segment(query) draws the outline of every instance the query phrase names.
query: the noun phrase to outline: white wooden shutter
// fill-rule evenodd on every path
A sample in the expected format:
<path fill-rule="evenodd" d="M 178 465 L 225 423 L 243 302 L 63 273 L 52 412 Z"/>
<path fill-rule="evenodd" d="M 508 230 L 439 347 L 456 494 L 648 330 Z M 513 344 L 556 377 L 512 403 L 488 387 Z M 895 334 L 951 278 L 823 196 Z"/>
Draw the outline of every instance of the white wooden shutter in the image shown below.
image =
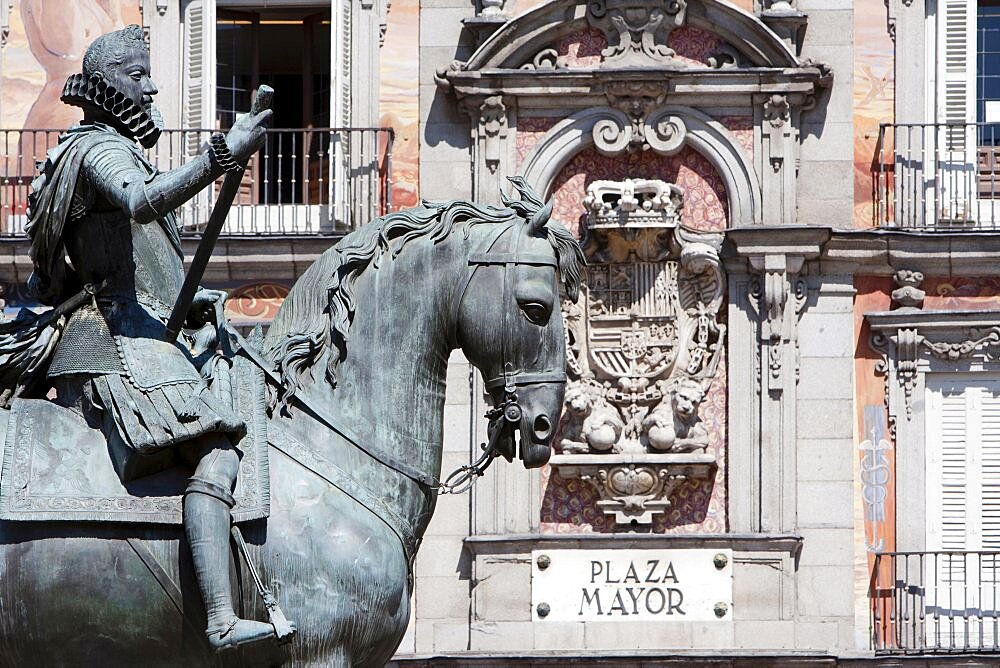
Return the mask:
<path fill-rule="evenodd" d="M 215 0 L 190 0 L 183 9 L 183 97 L 181 105 L 181 121 L 184 129 L 208 129 L 216 127 L 215 118 L 216 13 Z M 214 189 L 206 189 L 180 207 L 178 223 L 182 228 L 199 229 L 207 222 L 211 209 L 214 193 Z M 207 139 L 207 133 L 188 132 L 183 135 L 183 150 L 187 158 L 196 156 Z"/>
<path fill-rule="evenodd" d="M 937 162 L 936 173 L 937 181 L 933 186 L 937 193 L 927 193 L 937 205 L 936 218 L 939 224 L 964 226 L 977 219 L 978 205 L 977 161 L 978 156 L 976 127 L 972 124 L 976 119 L 976 3 L 969 0 L 939 0 L 937 25 L 936 110 L 936 122 L 944 124 L 936 133 L 933 155 Z"/>
<path fill-rule="evenodd" d="M 974 553 L 1000 549 L 1000 380 L 971 376 L 939 377 L 928 374 L 925 424 L 927 463 L 926 517 L 928 551 L 949 551 L 970 554 L 928 556 L 924 574 L 929 639 L 943 647 L 960 646 L 967 642 L 992 644 L 996 631 L 989 616 L 1000 600 L 995 559 Z M 950 618 L 962 623 L 941 622 Z"/>
<path fill-rule="evenodd" d="M 215 47 L 216 15 L 214 0 L 192 0 L 184 9 L 184 74 L 182 120 L 185 128 L 210 128 L 215 126 L 214 112 L 215 106 Z"/>

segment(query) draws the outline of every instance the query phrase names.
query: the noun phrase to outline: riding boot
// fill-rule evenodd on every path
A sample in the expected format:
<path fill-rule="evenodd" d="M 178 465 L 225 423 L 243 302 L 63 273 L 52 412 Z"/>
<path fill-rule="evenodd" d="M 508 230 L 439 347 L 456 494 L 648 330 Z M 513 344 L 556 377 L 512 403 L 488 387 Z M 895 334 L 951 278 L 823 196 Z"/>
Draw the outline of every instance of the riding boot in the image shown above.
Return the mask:
<path fill-rule="evenodd" d="M 231 494 L 215 484 L 193 479 L 186 492 L 183 509 L 184 525 L 193 560 L 194 569 L 207 613 L 207 634 L 209 642 L 216 651 L 220 652 L 275 637 L 274 628 L 269 624 L 239 618 L 234 611 L 229 570 L 230 554 Z"/>

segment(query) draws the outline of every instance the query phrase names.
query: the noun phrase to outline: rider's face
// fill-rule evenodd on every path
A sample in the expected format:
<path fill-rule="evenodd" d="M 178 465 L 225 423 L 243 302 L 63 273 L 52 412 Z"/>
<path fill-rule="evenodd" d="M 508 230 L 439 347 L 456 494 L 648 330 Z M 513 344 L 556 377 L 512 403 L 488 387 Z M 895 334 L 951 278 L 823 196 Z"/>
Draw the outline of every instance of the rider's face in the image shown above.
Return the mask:
<path fill-rule="evenodd" d="M 149 53 L 145 48 L 135 47 L 127 49 L 124 61 L 110 73 L 109 81 L 114 87 L 142 109 L 148 109 L 152 106 L 153 96 L 157 94 L 158 90 L 151 78 Z"/>

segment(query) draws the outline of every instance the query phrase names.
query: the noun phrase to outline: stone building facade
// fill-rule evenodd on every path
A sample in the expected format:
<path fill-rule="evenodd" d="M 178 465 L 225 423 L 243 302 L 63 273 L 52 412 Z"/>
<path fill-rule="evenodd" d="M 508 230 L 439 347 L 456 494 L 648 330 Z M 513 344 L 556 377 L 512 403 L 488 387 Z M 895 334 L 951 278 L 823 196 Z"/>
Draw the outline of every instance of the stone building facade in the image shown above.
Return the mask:
<path fill-rule="evenodd" d="M 468 2 L 431 0 L 421 3 L 421 195 L 429 200 L 469 196 L 495 202 L 508 174 L 518 174 L 554 201 L 555 216 L 584 240 L 590 268 L 581 302 L 566 305 L 569 384 L 562 430 L 549 465 L 538 471 L 495 466 L 467 498 L 442 498 L 417 562 L 414 613 L 397 665 L 486 665 L 562 661 L 635 665 L 660 661 L 772 665 L 894 663 L 903 652 L 946 663 L 942 654 L 970 655 L 969 665 L 993 665 L 996 659 L 995 474 L 996 331 L 994 165 L 993 13 L 984 3 L 878 3 L 807 0 L 795 2 L 631 1 Z M 465 462 L 483 437 L 481 381 L 455 358 L 448 405 L 447 468 Z M 638 582 L 630 568 L 668 561 L 678 572 Z"/>
<path fill-rule="evenodd" d="M 568 354 L 566 410 L 550 465 L 533 471 L 499 462 L 464 496 L 441 496 L 415 565 L 412 619 L 395 661 L 398 665 L 639 664 L 649 661 L 742 665 L 859 664 L 903 661 L 995 665 L 998 640 L 995 552 L 1000 544 L 1000 377 L 995 354 L 1000 335 L 994 123 L 1000 120 L 995 12 L 990 2 L 881 0 L 425 0 L 417 3 L 191 0 L 123 0 L 97 31 L 135 20 L 148 28 L 167 124 L 188 132 L 222 124 L 269 66 L 260 61 L 235 71 L 225 49 L 261 50 L 261 26 L 319 25 L 329 50 L 295 75 L 302 87 L 294 133 L 321 126 L 377 127 L 386 107 L 368 84 L 394 70 L 392 15 L 412 18 L 415 77 L 398 85 L 413 100 L 419 124 L 404 185 L 413 200 L 467 198 L 498 204 L 508 176 L 519 174 L 554 203 L 554 216 L 583 240 L 590 265 L 581 300 L 565 306 Z M 268 321 L 297 276 L 344 231 L 366 219 L 335 212 L 338 203 L 353 202 L 351 183 L 379 173 L 378 158 L 353 149 L 322 180 L 306 163 L 295 196 L 254 181 L 241 194 L 248 227 L 228 230 L 209 270 L 208 281 L 236 292 L 230 314 L 244 324 Z M 38 60 L 39 73 L 19 73 L 8 64 L 29 0 L 0 0 L 1 117 L 18 116 L 19 130 L 66 126 L 63 118 L 30 116 L 59 65 Z M 449 363 L 444 471 L 466 464 L 486 439 L 482 379 L 456 354 Z M 20 147 L 2 152 L 0 278 L 15 305 L 29 268 L 12 177 L 25 152 Z M 367 180 L 359 201 L 387 205 L 384 193 Z M 253 227 L 286 216 L 306 216 L 301 227 Z M 306 106 L 326 98 L 325 119 L 312 119 Z M 179 134 L 176 155 L 182 160 L 189 136 Z"/>

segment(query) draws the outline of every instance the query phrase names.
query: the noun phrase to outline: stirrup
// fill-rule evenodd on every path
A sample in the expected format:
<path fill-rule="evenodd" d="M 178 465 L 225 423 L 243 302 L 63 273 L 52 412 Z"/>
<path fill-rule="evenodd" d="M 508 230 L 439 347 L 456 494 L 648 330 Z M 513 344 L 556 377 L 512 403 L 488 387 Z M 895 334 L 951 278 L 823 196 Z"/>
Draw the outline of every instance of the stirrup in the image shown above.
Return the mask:
<path fill-rule="evenodd" d="M 266 608 L 273 632 L 279 644 L 285 644 L 291 642 L 297 631 L 294 623 L 287 619 L 280 607 L 276 598 L 273 594 L 263 583 L 251 559 L 246 543 L 238 526 L 234 524 L 231 527 L 231 535 L 249 570 L 258 592 Z"/>
<path fill-rule="evenodd" d="M 206 632 L 209 643 L 217 653 L 228 651 L 243 646 L 254 644 L 276 638 L 273 627 L 266 623 L 242 619 L 234 616 L 231 621 L 223 627 L 210 630 Z M 244 626 L 243 631 L 250 634 L 238 638 L 236 632 L 242 622 Z"/>

